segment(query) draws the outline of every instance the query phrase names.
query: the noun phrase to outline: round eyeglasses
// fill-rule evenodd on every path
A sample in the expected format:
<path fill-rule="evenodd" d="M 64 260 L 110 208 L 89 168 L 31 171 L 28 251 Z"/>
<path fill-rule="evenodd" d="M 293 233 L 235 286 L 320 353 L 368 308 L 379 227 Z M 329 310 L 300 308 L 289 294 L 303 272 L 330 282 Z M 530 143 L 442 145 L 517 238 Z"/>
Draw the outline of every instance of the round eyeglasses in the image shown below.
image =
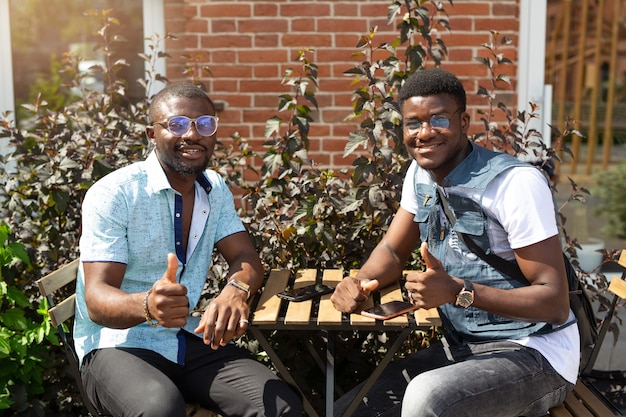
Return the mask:
<path fill-rule="evenodd" d="M 166 128 L 172 135 L 180 137 L 187 133 L 191 127 L 193 122 L 199 134 L 203 136 L 212 136 L 217 130 L 219 117 L 208 115 L 203 115 L 194 119 L 184 116 L 175 116 L 163 121 L 154 122 L 153 124 L 158 124 Z"/>
<path fill-rule="evenodd" d="M 461 110 L 461 108 L 459 108 L 454 112 L 450 116 L 441 114 L 436 114 L 431 116 L 428 122 L 424 122 L 414 119 L 405 121 L 403 125 L 406 130 L 408 134 L 414 134 L 419 132 L 427 125 L 429 126 L 431 131 L 438 131 L 442 129 L 448 129 L 450 125 L 450 117 L 452 116 Z"/>

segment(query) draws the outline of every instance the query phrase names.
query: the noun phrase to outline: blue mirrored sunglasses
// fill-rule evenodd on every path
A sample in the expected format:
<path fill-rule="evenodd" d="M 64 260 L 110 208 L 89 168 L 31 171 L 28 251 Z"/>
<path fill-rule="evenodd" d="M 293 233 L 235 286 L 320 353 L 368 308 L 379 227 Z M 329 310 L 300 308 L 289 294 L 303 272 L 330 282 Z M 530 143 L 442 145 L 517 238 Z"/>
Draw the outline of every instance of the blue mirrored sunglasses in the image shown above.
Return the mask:
<path fill-rule="evenodd" d="M 167 129 L 172 135 L 180 137 L 187 133 L 191 127 L 193 122 L 199 134 L 203 136 L 212 136 L 217 130 L 219 117 L 208 115 L 204 115 L 194 119 L 184 116 L 175 116 L 163 121 L 154 122 L 154 124 L 159 124 Z"/>
<path fill-rule="evenodd" d="M 428 122 L 424 122 L 417 120 L 409 120 L 403 123 L 405 128 L 409 134 L 418 132 L 425 126 L 423 125 L 428 125 L 431 130 L 448 129 L 450 125 L 450 117 L 446 115 L 436 114 L 431 116 L 430 120 Z M 459 107 L 452 115 L 456 114 L 460 109 Z"/>

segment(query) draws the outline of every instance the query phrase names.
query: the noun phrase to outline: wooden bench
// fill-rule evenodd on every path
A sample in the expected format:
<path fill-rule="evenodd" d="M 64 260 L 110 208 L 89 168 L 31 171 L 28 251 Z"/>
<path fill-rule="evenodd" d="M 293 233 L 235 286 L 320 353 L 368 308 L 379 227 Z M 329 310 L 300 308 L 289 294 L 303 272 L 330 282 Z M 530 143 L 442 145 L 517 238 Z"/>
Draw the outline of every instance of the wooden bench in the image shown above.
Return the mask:
<path fill-rule="evenodd" d="M 616 414 L 613 410 L 609 409 L 599 397 L 600 393 L 597 393 L 585 385 L 583 381 L 579 380 L 575 386 L 573 391 L 567 396 L 564 403 L 551 409 L 544 417 L 606 417 L 615 416 Z"/>
<path fill-rule="evenodd" d="M 616 411 L 611 409 L 602 398 L 602 394 L 598 392 L 591 386 L 586 385 L 584 376 L 577 381 L 573 391 L 566 398 L 564 404 L 553 408 L 544 417 L 556 416 L 557 417 L 600 417 L 620 415 Z M 621 279 L 616 277 L 611 280 L 608 290 L 613 296 L 612 302 L 600 326 L 598 338 L 597 342 L 592 351 L 588 369 L 592 369 L 594 363 L 610 324 L 618 299 L 626 300 L 626 272 L 622 272 Z M 626 269 L 626 249 L 621 252 L 620 258 L 617 263 L 622 267 Z"/>
<path fill-rule="evenodd" d="M 37 283 L 40 293 L 47 298 L 49 305 L 48 311 L 52 324 L 58 328 L 60 338 L 67 357 L 71 373 L 77 383 L 82 399 L 90 417 L 103 417 L 90 402 L 84 390 L 78 365 L 78 359 L 75 351 L 72 337 L 73 319 L 75 312 L 75 283 L 77 276 L 79 261 L 78 259 L 39 279 Z M 213 417 L 218 415 L 213 412 L 193 404 L 187 404 L 187 417 Z M 70 294 L 64 298 L 62 290 L 67 287 L 65 294 Z"/>

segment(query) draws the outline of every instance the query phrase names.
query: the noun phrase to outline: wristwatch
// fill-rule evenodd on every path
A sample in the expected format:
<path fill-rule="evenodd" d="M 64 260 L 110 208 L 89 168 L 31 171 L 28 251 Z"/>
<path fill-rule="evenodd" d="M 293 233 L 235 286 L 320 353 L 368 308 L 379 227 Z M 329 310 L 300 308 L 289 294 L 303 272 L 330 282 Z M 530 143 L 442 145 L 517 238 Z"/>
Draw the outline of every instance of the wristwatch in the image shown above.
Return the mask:
<path fill-rule="evenodd" d="M 230 279 L 232 280 L 228 281 L 226 285 L 231 285 L 247 293 L 247 299 L 250 295 L 250 288 L 248 284 L 242 281 L 235 279 Z"/>
<path fill-rule="evenodd" d="M 461 290 L 457 295 L 456 301 L 455 305 L 465 308 L 467 308 L 473 304 L 474 300 L 474 292 L 472 282 L 464 279 L 464 286 Z"/>

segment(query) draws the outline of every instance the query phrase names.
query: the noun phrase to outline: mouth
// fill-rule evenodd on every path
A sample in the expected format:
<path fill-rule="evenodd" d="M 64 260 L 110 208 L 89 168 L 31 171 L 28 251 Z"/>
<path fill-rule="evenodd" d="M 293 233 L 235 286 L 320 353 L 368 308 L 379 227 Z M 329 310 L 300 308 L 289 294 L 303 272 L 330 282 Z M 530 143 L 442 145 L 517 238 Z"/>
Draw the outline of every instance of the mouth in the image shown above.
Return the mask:
<path fill-rule="evenodd" d="M 204 156 L 206 152 L 206 148 L 196 146 L 196 147 L 183 146 L 179 146 L 176 150 L 182 157 L 190 159 L 196 159 L 200 158 Z"/>
<path fill-rule="evenodd" d="M 434 143 L 424 144 L 416 143 L 414 147 L 415 150 L 419 153 L 427 153 L 438 149 L 438 148 L 443 146 L 443 143 Z"/>

